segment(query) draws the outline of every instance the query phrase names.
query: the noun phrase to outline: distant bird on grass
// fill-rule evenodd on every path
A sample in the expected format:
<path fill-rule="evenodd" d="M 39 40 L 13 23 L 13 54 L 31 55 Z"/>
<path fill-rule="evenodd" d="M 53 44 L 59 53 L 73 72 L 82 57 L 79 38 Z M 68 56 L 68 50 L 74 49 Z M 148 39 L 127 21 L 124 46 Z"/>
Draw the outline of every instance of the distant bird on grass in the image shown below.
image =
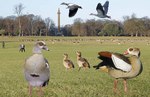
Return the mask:
<path fill-rule="evenodd" d="M 107 15 L 108 11 L 109 3 L 109 1 L 106 1 L 104 5 L 102 7 L 101 3 L 98 3 L 96 8 L 97 12 L 97 14 L 92 13 L 89 15 L 93 15 L 96 16 L 100 18 L 111 18 L 111 17 Z"/>
<path fill-rule="evenodd" d="M 88 61 L 86 60 L 88 59 L 82 58 L 81 54 L 82 53 L 78 51 L 76 52 L 77 56 L 77 63 L 79 67 L 79 71 L 78 69 L 79 72 L 81 68 L 90 68 L 90 65 Z"/>
<path fill-rule="evenodd" d="M 20 44 L 19 47 L 19 52 L 22 51 L 20 52 L 25 52 L 25 45 L 24 44 Z"/>
<path fill-rule="evenodd" d="M 82 7 L 76 4 L 68 3 L 63 2 L 63 3 L 60 4 L 62 5 L 66 5 L 69 10 L 69 17 L 73 17 L 77 12 L 79 7 L 81 10 L 82 8 Z"/>
<path fill-rule="evenodd" d="M 67 70 L 68 69 L 74 68 L 74 65 L 72 61 L 68 59 L 68 54 L 65 53 L 64 55 L 63 64 Z"/>
<path fill-rule="evenodd" d="M 142 64 L 140 60 L 140 52 L 139 48 L 128 48 L 127 51 L 125 51 L 124 55 L 118 53 L 114 53 L 106 51 L 98 52 L 99 56 L 98 58 L 102 60 L 102 62 L 95 66 L 93 66 L 94 68 L 99 69 L 100 69 L 106 72 L 110 75 L 115 78 L 114 83 L 114 93 L 117 93 L 117 87 L 118 79 L 123 79 L 124 87 L 124 91 L 127 92 L 127 79 L 133 78 L 137 76 L 141 73 L 143 69 Z M 128 54 L 129 54 L 129 56 L 124 56 Z"/>
<path fill-rule="evenodd" d="M 32 93 L 32 87 L 39 87 L 39 90 L 38 95 L 41 96 L 42 94 L 42 87 L 46 86 L 47 85 L 48 85 L 50 75 L 49 64 L 46 58 L 43 57 L 42 52 L 41 50 L 44 49 L 42 50 L 47 50 L 47 51 L 49 50 L 46 45 L 45 42 L 41 41 L 38 41 L 34 46 L 33 51 L 33 55 L 28 58 L 25 60 L 24 69 L 25 78 L 28 82 L 29 86 L 29 94 L 31 97 Z"/>

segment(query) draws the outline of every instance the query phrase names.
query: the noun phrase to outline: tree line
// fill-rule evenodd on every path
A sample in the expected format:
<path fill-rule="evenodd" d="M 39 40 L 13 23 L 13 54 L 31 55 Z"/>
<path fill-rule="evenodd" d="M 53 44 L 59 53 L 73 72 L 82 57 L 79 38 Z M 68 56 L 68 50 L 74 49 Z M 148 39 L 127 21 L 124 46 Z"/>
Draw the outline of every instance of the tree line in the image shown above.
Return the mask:
<path fill-rule="evenodd" d="M 26 14 L 22 15 L 22 11 L 24 8 L 22 4 L 18 4 L 20 5 L 15 6 L 14 11 L 17 16 L 8 16 L 4 18 L 2 17 L 0 17 L 0 35 L 7 36 L 55 36 L 59 35 L 68 36 L 150 36 L 150 18 L 148 17 L 137 18 L 135 14 L 133 14 L 130 16 L 125 16 L 123 17 L 123 21 L 99 19 L 100 20 L 91 19 L 84 21 L 80 18 L 76 18 L 73 23 L 74 24 L 65 25 L 61 27 L 61 31 L 59 32 L 58 33 L 58 29 L 55 24 L 53 20 L 49 17 L 42 19 L 41 16 L 32 14 Z"/>
<path fill-rule="evenodd" d="M 130 16 L 124 16 L 123 19 L 125 19 L 121 22 L 122 21 L 110 20 L 96 20 L 94 19 L 86 20 L 84 23 L 83 20 L 79 18 L 75 19 L 73 24 L 72 25 L 68 25 L 64 26 L 64 31 L 62 32 L 65 32 L 64 35 L 69 35 L 86 36 L 150 36 L 150 19 L 147 17 L 137 18 L 135 14 L 134 14 Z"/>

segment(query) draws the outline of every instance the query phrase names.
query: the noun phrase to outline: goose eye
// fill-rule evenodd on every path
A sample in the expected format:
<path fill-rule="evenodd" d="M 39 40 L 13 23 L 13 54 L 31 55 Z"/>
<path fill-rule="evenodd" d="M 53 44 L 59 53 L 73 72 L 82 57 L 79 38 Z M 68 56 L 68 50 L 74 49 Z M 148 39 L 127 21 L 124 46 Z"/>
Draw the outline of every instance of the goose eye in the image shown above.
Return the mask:
<path fill-rule="evenodd" d="M 41 46 L 45 45 L 41 42 L 38 44 Z"/>
<path fill-rule="evenodd" d="M 129 51 L 133 51 L 133 48 L 130 48 Z"/>

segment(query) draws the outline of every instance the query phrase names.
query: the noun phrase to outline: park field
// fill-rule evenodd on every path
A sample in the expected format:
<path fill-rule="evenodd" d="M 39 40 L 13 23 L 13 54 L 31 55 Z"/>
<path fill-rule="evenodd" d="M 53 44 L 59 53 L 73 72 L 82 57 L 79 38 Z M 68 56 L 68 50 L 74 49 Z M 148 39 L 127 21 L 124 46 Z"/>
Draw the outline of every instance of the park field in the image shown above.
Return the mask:
<path fill-rule="evenodd" d="M 47 87 L 43 88 L 44 92 L 44 97 L 150 97 L 150 37 L 0 37 L 0 97 L 28 97 L 28 84 L 24 78 L 23 69 L 24 60 L 29 56 L 32 55 L 32 48 L 35 42 L 39 40 L 45 41 L 50 51 L 43 51 L 44 56 L 47 58 L 50 64 L 50 81 Z M 97 58 L 99 51 L 108 51 L 122 53 L 129 47 L 136 47 L 140 48 L 141 52 L 141 56 L 140 58 L 143 64 L 143 71 L 138 77 L 128 80 L 128 93 L 124 93 L 123 88 L 123 82 L 124 81 L 120 80 L 118 85 L 119 93 L 117 94 L 113 94 L 113 81 L 114 79 L 107 74 L 99 70 L 95 70 L 92 66 L 96 65 L 102 61 Z M 89 69 L 82 69 L 78 72 L 78 66 L 76 62 L 76 51 L 82 51 L 82 57 L 86 58 L 89 62 L 92 67 Z M 75 65 L 75 69 L 70 70 L 66 70 L 62 63 L 64 53 L 68 53 L 70 58 Z M 19 52 L 19 44 L 26 44 L 26 52 Z M 37 90 L 38 89 L 34 88 L 32 97 L 37 97 Z M 5 48 L 2 48 L 2 41 L 5 41 Z"/>

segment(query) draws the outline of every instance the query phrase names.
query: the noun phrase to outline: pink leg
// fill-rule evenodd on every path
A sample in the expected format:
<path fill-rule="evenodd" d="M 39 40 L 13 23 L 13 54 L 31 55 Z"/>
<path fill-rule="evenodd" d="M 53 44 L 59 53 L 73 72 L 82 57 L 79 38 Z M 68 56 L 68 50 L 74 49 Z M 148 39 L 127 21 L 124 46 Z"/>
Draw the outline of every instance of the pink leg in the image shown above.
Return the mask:
<path fill-rule="evenodd" d="M 124 86 L 124 92 L 127 92 L 127 83 L 126 79 L 123 80 Z"/>
<path fill-rule="evenodd" d="M 117 86 L 118 80 L 116 78 L 114 81 L 114 93 L 117 93 Z"/>
<path fill-rule="evenodd" d="M 43 95 L 42 86 L 40 86 L 39 89 L 38 95 L 39 97 Z"/>
<path fill-rule="evenodd" d="M 29 83 L 28 89 L 29 88 L 28 90 L 29 92 L 30 97 L 32 94 L 32 87 Z"/>

